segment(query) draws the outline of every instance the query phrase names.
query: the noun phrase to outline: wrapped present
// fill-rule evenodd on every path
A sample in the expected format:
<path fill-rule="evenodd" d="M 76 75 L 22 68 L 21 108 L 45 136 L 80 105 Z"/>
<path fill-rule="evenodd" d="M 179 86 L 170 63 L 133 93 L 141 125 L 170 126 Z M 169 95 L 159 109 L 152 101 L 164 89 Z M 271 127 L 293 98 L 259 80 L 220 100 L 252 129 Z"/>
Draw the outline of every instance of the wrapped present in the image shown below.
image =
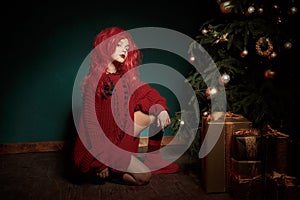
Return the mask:
<path fill-rule="evenodd" d="M 250 179 L 254 177 L 261 176 L 262 174 L 262 166 L 261 161 L 240 161 L 236 160 L 233 158 L 231 158 L 231 173 L 238 177 L 240 179 Z"/>
<path fill-rule="evenodd" d="M 252 123 L 244 117 L 240 115 L 227 112 L 225 116 L 225 120 L 219 120 L 219 118 L 216 119 L 216 116 L 223 117 L 218 113 L 215 115 L 210 115 L 206 117 L 202 117 L 202 127 L 201 138 L 202 142 L 208 132 L 211 134 L 221 131 L 220 136 L 212 149 L 205 157 L 201 159 L 201 175 L 202 181 L 204 188 L 207 193 L 224 192 L 228 192 L 229 182 L 229 175 L 231 159 L 230 152 L 230 142 L 234 131 L 240 129 L 246 129 L 251 127 Z"/>
<path fill-rule="evenodd" d="M 279 173 L 275 171 L 271 172 L 273 173 L 267 175 L 266 178 L 266 192 L 265 199 L 268 200 L 299 200 L 300 198 L 300 185 L 297 185 L 297 178 L 293 176 L 289 176 L 282 173 Z"/>
<path fill-rule="evenodd" d="M 289 165 L 290 161 L 290 157 L 291 139 L 289 135 L 283 133 L 273 129 L 269 126 L 268 125 L 264 132 L 265 144 L 265 161 L 266 165 L 265 167 L 266 173 L 271 173 L 272 171 L 276 171 L 280 173 L 282 173 L 289 174 L 290 172 L 291 166 Z"/>
<path fill-rule="evenodd" d="M 233 174 L 232 173 L 230 177 L 231 185 L 230 192 L 233 198 L 233 200 L 259 200 L 263 199 L 263 180 L 262 176 L 257 176 L 250 178 L 246 179 L 242 179 L 237 176 L 236 176 Z"/>
<path fill-rule="evenodd" d="M 261 131 L 257 129 L 251 128 L 249 129 L 244 129 L 238 130 L 233 133 L 231 149 L 231 156 L 237 160 L 261 160 L 262 156 L 262 148 Z"/>

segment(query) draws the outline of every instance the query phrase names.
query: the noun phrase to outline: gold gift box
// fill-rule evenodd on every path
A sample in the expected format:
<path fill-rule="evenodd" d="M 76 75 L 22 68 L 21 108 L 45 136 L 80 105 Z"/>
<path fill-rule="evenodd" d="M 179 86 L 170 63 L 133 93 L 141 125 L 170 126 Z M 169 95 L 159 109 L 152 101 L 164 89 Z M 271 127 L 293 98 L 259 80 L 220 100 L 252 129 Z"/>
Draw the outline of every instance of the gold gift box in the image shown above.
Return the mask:
<path fill-rule="evenodd" d="M 233 198 L 233 200 L 262 200 L 264 196 L 263 187 L 263 180 L 262 176 L 258 176 L 246 179 L 243 179 L 233 175 L 232 173 L 230 179 L 231 180 L 231 184 L 232 188 L 231 188 L 230 192 Z"/>
<path fill-rule="evenodd" d="M 247 160 L 239 161 L 233 158 L 231 158 L 231 172 L 236 175 L 239 179 L 250 179 L 257 176 L 261 176 L 262 174 L 262 168 L 261 161 L 249 161 Z"/>
<path fill-rule="evenodd" d="M 213 119 L 210 115 L 206 117 L 204 115 L 202 118 L 202 127 L 201 138 L 202 142 L 209 128 L 212 134 L 216 131 L 222 131 L 218 140 L 215 145 L 209 153 L 203 158 L 201 158 L 201 171 L 202 183 L 204 188 L 207 193 L 211 193 L 228 192 L 230 183 L 229 178 L 230 171 L 231 155 L 230 151 L 231 141 L 234 131 L 241 129 L 251 128 L 252 124 L 249 120 L 242 116 L 237 114 L 230 113 L 226 113 L 225 120 L 219 120 Z"/>

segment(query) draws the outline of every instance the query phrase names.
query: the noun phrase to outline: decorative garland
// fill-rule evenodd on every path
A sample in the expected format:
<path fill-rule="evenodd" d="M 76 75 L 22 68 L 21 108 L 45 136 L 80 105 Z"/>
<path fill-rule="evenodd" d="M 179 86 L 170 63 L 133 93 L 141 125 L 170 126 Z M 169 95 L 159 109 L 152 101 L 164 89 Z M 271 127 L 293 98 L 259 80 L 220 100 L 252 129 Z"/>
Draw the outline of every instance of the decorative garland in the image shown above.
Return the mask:
<path fill-rule="evenodd" d="M 269 38 L 260 37 L 256 43 L 256 48 L 257 52 L 260 56 L 264 56 L 264 57 L 268 56 L 272 53 L 273 49 L 273 45 L 269 39 Z M 263 41 L 267 42 L 268 48 L 266 50 L 262 50 L 261 47 L 261 45 L 265 42 Z"/>

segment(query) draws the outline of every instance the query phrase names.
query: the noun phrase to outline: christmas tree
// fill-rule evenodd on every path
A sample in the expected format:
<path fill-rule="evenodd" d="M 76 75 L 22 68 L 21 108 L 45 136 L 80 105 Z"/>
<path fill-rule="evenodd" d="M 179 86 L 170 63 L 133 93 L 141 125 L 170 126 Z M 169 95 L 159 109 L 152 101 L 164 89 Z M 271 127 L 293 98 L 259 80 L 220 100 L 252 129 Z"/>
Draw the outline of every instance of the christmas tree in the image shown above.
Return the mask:
<path fill-rule="evenodd" d="M 201 64 L 201 58 L 197 57 L 202 47 L 208 52 L 217 67 L 220 76 L 216 78 L 217 74 L 207 66 L 205 70 L 207 75 L 204 80 L 202 76 L 197 70 L 193 69 L 186 79 L 192 86 L 196 94 L 201 113 L 211 113 L 211 109 L 212 99 L 225 92 L 227 103 L 226 111 L 243 115 L 252 122 L 254 127 L 261 128 L 266 125 L 270 125 L 275 128 L 286 132 L 291 135 L 296 134 L 297 121 L 292 119 L 296 119 L 297 115 L 297 105 L 298 101 L 297 86 L 298 77 L 294 65 L 298 63 L 297 58 L 297 23 L 298 12 L 296 1 L 292 0 L 279 0 L 275 1 L 263 0 L 230 0 L 224 1 L 218 0 L 215 5 L 219 7 L 219 11 L 214 18 L 203 23 L 199 30 L 199 35 L 196 36 L 195 42 L 190 45 L 189 53 L 191 62 L 196 65 Z M 175 132 L 180 125 L 180 120 L 174 120 L 172 127 Z M 179 119 L 183 111 L 174 116 Z M 207 85 L 208 81 L 210 84 L 209 88 Z"/>

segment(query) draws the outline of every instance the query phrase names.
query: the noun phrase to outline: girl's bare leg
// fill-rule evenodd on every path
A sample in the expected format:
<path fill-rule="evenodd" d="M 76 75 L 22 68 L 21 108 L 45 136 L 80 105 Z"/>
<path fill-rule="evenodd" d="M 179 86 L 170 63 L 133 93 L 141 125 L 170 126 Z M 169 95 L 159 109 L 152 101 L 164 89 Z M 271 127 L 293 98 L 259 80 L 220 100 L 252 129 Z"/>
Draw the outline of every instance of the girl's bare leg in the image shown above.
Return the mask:
<path fill-rule="evenodd" d="M 135 156 L 131 156 L 131 161 L 127 169 L 127 171 L 128 172 L 124 173 L 123 178 L 124 182 L 131 185 L 144 185 L 149 183 L 151 176 L 151 172 L 149 168 L 137 158 Z"/>
<path fill-rule="evenodd" d="M 126 172 L 123 175 L 123 180 L 126 184 L 133 185 L 143 185 L 147 184 L 150 180 L 151 176 L 151 172 L 149 168 L 142 162 L 136 157 L 132 155 L 131 160 Z M 140 111 L 136 111 L 134 114 L 134 136 L 139 136 L 140 133 L 151 124 L 154 122 L 155 118 L 153 115 L 148 115 Z M 97 175 L 102 178 L 105 178 L 109 176 L 108 171 L 108 169 L 104 169 L 99 173 Z"/>
<path fill-rule="evenodd" d="M 123 180 L 128 184 L 135 185 L 143 185 L 147 184 L 150 180 L 151 176 L 151 172 L 149 168 L 142 162 L 137 158 L 135 156 L 131 156 L 131 161 L 127 169 L 127 174 L 126 172 L 123 176 Z M 148 115 L 140 111 L 136 111 L 134 114 L 134 136 L 139 136 L 140 133 L 151 124 L 154 122 L 155 118 L 153 115 Z"/>

